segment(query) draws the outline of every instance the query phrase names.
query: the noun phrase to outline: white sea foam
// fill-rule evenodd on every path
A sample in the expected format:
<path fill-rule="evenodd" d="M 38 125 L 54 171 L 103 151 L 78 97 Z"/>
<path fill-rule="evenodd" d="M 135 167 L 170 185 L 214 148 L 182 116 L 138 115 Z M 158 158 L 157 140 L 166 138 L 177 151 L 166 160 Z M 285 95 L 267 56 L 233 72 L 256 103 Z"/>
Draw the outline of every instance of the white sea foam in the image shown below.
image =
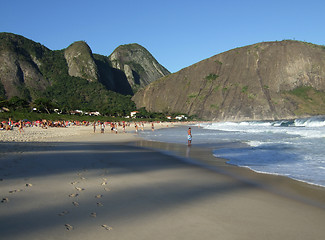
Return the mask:
<path fill-rule="evenodd" d="M 258 172 L 272 174 L 287 176 L 297 180 L 302 181 L 321 186 L 325 186 L 325 151 L 325 116 L 319 116 L 311 118 L 269 122 L 218 123 L 213 124 L 207 128 L 222 131 L 227 131 L 228 140 L 236 140 L 245 142 L 250 147 L 239 149 L 218 149 L 214 151 L 214 156 L 228 159 L 230 164 L 246 167 Z"/>
<path fill-rule="evenodd" d="M 216 148 L 213 154 L 217 157 L 228 159 L 230 164 L 246 167 L 258 172 L 272 174 L 287 176 L 294 179 L 325 187 L 325 116 L 317 116 L 317 117 L 302 119 L 277 121 L 231 122 L 223 122 L 204 124 L 200 124 L 200 128 L 192 128 L 193 144 L 215 144 Z M 172 129 L 162 130 L 161 134 L 155 131 L 154 133 L 148 132 L 147 138 L 151 140 L 180 143 L 187 144 L 186 135 L 187 128 L 178 128 Z M 227 148 L 221 147 L 234 142 L 244 143 L 247 145 L 236 148 Z"/>
<path fill-rule="evenodd" d="M 249 146 L 256 147 L 258 146 L 263 145 L 263 142 L 259 141 L 248 141 L 247 143 Z"/>

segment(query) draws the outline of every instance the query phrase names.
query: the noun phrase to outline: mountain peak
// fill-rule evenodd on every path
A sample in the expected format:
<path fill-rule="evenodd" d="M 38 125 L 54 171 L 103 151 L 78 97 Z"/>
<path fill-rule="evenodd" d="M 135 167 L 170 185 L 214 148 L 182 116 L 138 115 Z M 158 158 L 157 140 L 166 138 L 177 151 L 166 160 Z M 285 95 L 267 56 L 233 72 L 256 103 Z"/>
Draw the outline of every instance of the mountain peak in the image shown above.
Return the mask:
<path fill-rule="evenodd" d="M 158 63 L 156 59 L 152 56 L 148 50 L 142 46 L 136 43 L 131 43 L 133 44 L 128 44 L 117 47 L 109 57 L 113 67 L 122 71 L 126 74 L 129 84 L 134 88 L 140 88 L 145 86 L 159 78 L 163 77 L 171 73 Z"/>
<path fill-rule="evenodd" d="M 87 79 L 89 81 L 98 81 L 98 71 L 90 48 L 86 42 L 82 41 L 78 41 L 73 43 L 69 46 L 69 47 L 65 49 L 64 54 L 66 60 L 68 64 L 68 71 L 70 76 L 79 77 Z"/>

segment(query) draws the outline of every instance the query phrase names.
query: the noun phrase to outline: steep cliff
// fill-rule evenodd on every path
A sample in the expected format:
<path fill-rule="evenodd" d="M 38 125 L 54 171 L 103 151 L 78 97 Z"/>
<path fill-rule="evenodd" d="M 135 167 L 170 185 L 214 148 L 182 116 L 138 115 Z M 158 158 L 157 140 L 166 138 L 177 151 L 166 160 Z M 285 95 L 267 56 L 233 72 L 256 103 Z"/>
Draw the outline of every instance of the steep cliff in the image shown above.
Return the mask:
<path fill-rule="evenodd" d="M 39 44 L 20 36 L 7 33 L 2 33 L 0 36 L 0 81 L 3 90 L 0 97 L 6 97 L 10 98 L 14 96 L 18 96 L 26 99 L 30 99 L 37 96 L 41 92 L 45 90 L 50 84 L 48 80 L 43 76 L 39 69 L 42 65 L 41 60 L 44 55 L 50 51 L 50 50 Z"/>
<path fill-rule="evenodd" d="M 89 81 L 98 81 L 98 73 L 97 66 L 94 60 L 92 52 L 89 46 L 83 41 L 79 41 L 72 44 L 67 48 L 65 49 L 64 54 L 66 60 L 68 65 L 68 71 L 70 76 L 79 77 L 85 79 Z"/>
<path fill-rule="evenodd" d="M 109 57 L 112 67 L 121 71 L 124 73 L 131 87 L 136 90 L 145 86 L 159 78 L 170 74 L 170 72 L 158 63 L 156 59 L 150 54 L 150 52 L 143 47 L 137 44 L 129 44 L 125 45 L 122 45 L 117 48 L 113 52 Z"/>
<path fill-rule="evenodd" d="M 107 104 L 106 108 L 115 109 L 114 105 L 124 108 L 120 103 L 129 101 L 130 105 L 135 106 L 127 96 L 121 96 L 118 94 L 127 95 L 133 95 L 134 91 L 140 87 L 144 86 L 169 72 L 160 65 L 152 56 L 148 51 L 139 45 L 125 45 L 117 49 L 112 55 L 113 62 L 106 56 L 94 54 L 86 42 L 82 41 L 75 42 L 70 45 L 66 49 L 53 51 L 40 44 L 21 36 L 10 33 L 0 33 L 0 98 L 7 99 L 17 96 L 31 102 L 38 98 L 47 98 L 58 105 L 68 108 L 78 108 L 97 109 Z M 124 66 L 121 69 L 117 66 Z"/>
<path fill-rule="evenodd" d="M 205 119 L 223 120 L 266 119 L 288 118 L 306 115 L 325 114 L 325 47 L 297 41 L 282 41 L 280 42 L 265 42 L 231 50 L 214 56 L 154 82 L 138 92 L 133 98 L 138 107 L 145 107 L 148 111 L 169 112 L 180 112 L 198 116 Z"/>

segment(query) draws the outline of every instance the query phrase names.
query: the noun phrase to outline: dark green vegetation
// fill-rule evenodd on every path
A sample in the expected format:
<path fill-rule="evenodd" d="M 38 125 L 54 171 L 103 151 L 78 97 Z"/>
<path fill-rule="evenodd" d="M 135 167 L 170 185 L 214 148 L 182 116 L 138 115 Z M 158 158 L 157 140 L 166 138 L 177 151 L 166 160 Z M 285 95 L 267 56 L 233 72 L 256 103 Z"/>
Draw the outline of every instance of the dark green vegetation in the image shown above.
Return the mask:
<path fill-rule="evenodd" d="M 206 80 L 211 82 L 216 80 L 218 77 L 218 75 L 214 74 L 210 74 L 204 78 L 206 79 Z"/>
<path fill-rule="evenodd" d="M 165 116 L 160 113 L 152 113 L 147 117 L 143 117 L 134 119 L 121 117 L 101 116 L 77 115 L 64 114 L 50 113 L 52 114 L 42 113 L 29 112 L 19 111 L 15 111 L 13 112 L 8 112 L 0 113 L 0 121 L 8 121 L 9 117 L 14 121 L 18 122 L 20 120 L 27 119 L 33 121 L 45 119 L 54 121 L 58 120 L 59 121 L 87 121 L 91 122 L 98 121 L 104 122 L 108 121 L 109 122 L 132 121 L 140 121 L 138 120 L 145 121 L 162 121 L 167 120 Z"/>
<path fill-rule="evenodd" d="M 9 112 L 0 112 L 0 121 L 8 121 L 9 117 L 14 121 L 19 122 L 17 121 L 27 119 L 33 121 L 44 119 L 55 121 L 55 120 L 64 121 L 90 121 L 88 122 L 99 121 L 103 122 L 107 121 L 109 122 L 132 121 L 172 121 L 166 117 L 170 115 L 172 120 L 178 115 L 183 115 L 185 114 L 176 114 L 178 113 L 170 114 L 164 113 L 148 112 L 144 109 L 139 109 L 139 113 L 137 115 L 136 119 L 122 117 L 108 116 L 97 116 L 83 115 L 77 114 L 73 115 L 65 113 L 58 114 L 51 111 L 50 114 L 44 109 L 49 106 L 45 105 L 41 112 L 30 112 L 28 108 L 21 108 L 19 107 Z M 184 121 L 201 120 L 194 116 L 189 116 L 185 115 L 187 119 L 177 120 L 178 121 Z"/>
<path fill-rule="evenodd" d="M 29 112 L 32 107 L 37 107 L 39 112 L 53 113 L 53 109 L 58 109 L 63 112 L 67 113 L 72 110 L 97 111 L 106 116 L 126 116 L 136 109 L 135 103 L 130 99 L 133 94 L 133 89 L 137 89 L 144 86 L 139 84 L 130 85 L 127 74 L 123 70 L 123 65 L 119 62 L 120 69 L 112 67 L 112 63 L 108 57 L 96 54 L 93 55 L 88 45 L 84 42 L 77 42 L 72 44 L 66 49 L 53 51 L 40 44 L 25 38 L 21 36 L 9 33 L 0 33 L 0 95 L 1 107 L 5 107 L 13 111 L 22 111 Z M 148 83 L 156 79 L 143 74 L 145 71 L 144 67 L 129 57 L 128 62 L 131 73 L 135 75 L 139 82 L 143 77 Z M 142 52 L 147 52 L 144 48 L 138 45 L 123 45 L 124 53 L 135 51 L 140 48 Z M 145 59 L 146 55 L 142 53 L 141 58 Z M 153 58 L 150 54 L 151 62 Z M 120 60 L 118 58 L 115 63 Z M 47 105 L 46 109 L 43 105 Z"/>
<path fill-rule="evenodd" d="M 44 97 L 52 100 L 53 105 L 61 109 L 66 110 L 80 109 L 86 111 L 98 111 L 106 115 L 128 115 L 130 111 L 134 110 L 136 108 L 132 101 L 130 100 L 131 96 L 126 96 L 106 89 L 104 85 L 98 82 L 90 82 L 82 78 L 69 76 L 67 66 L 62 51 L 55 52 L 50 52 L 46 59 L 45 64 L 39 69 L 47 79 L 51 79 L 52 85 L 47 88 L 43 95 L 37 97 Z"/>

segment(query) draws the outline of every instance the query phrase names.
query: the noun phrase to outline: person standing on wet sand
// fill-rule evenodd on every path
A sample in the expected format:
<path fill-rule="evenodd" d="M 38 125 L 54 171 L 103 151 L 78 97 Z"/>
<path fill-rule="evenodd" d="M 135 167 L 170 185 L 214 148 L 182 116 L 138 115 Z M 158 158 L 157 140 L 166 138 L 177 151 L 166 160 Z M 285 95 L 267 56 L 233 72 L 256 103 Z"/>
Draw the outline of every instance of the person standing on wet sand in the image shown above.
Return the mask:
<path fill-rule="evenodd" d="M 101 133 L 104 133 L 105 126 L 103 121 L 101 124 Z"/>
<path fill-rule="evenodd" d="M 188 146 L 192 145 L 191 144 L 192 138 L 191 129 L 189 126 L 188 133 Z"/>

